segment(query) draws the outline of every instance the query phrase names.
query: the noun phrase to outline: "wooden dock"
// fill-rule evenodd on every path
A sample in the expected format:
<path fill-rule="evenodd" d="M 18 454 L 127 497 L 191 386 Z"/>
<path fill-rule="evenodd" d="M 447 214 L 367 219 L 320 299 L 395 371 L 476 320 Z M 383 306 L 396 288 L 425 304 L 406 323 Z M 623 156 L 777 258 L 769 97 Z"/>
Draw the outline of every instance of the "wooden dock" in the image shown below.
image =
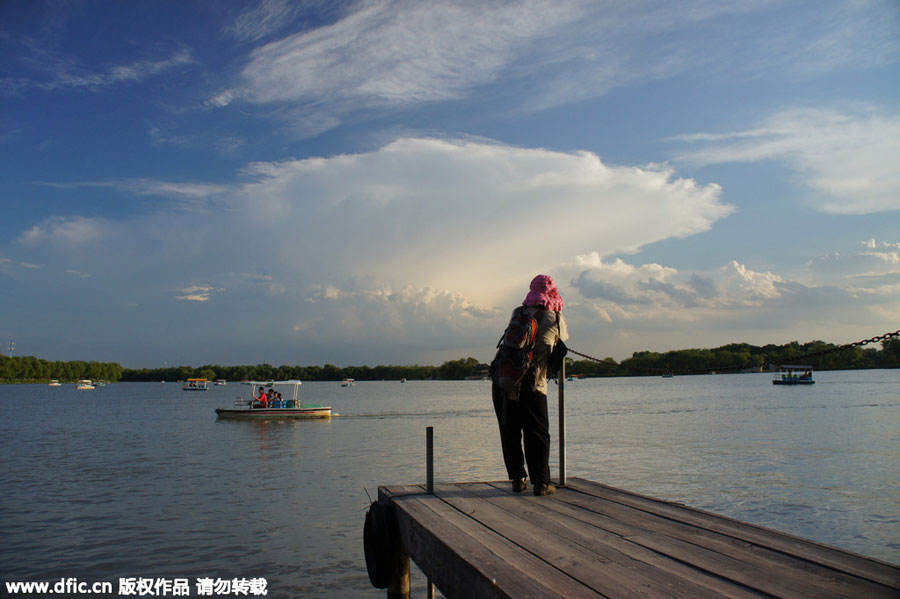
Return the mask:
<path fill-rule="evenodd" d="M 789 598 L 900 599 L 900 567 L 772 530 L 673 503 L 631 493 L 586 480 L 570 478 L 553 496 L 536 497 L 530 492 L 512 494 L 509 481 L 434 485 L 434 494 L 427 493 L 426 486 L 388 486 L 379 488 L 379 506 L 389 517 L 393 546 L 400 546 L 400 579 L 392 581 L 388 596 L 409 594 L 409 557 L 448 599 L 509 598 L 608 598 Z"/>

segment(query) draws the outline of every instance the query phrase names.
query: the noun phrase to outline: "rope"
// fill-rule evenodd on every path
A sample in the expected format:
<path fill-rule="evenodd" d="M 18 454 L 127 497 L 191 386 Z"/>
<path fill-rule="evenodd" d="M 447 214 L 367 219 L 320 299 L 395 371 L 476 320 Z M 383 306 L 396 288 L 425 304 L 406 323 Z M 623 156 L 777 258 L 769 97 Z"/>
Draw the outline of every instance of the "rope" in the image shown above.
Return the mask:
<path fill-rule="evenodd" d="M 756 365 L 726 366 L 703 369 L 694 369 L 688 370 L 653 368 L 623 365 L 612 360 L 600 359 L 578 351 L 568 347 L 568 353 L 574 354 L 595 362 L 619 368 L 625 368 L 633 372 L 644 372 L 652 374 L 699 374 L 711 372 L 722 372 L 760 367 Z M 800 361 L 867 345 L 900 337 L 900 330 L 850 343 L 819 351 L 791 357 L 790 361 Z M 762 363 L 761 367 L 765 369 L 773 364 L 767 360 Z"/>

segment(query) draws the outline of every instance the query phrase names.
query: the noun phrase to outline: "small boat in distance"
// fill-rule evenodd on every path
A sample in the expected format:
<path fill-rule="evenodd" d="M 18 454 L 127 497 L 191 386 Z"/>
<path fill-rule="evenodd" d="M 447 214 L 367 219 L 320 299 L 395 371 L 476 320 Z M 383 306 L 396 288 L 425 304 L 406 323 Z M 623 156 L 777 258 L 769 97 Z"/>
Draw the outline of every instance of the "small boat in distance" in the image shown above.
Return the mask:
<path fill-rule="evenodd" d="M 80 380 L 75 389 L 82 390 L 91 390 L 96 389 L 91 380 L 84 379 L 86 380 Z"/>
<path fill-rule="evenodd" d="M 205 391 L 209 389 L 209 383 L 208 379 L 204 378 L 188 378 L 186 382 L 183 385 L 183 390 L 188 391 Z"/>
<path fill-rule="evenodd" d="M 251 399 L 240 398 L 234 402 L 234 409 L 219 408 L 215 410 L 219 418 L 226 419 L 254 420 L 299 419 L 324 419 L 331 418 L 331 407 L 314 404 L 300 404 L 299 389 L 302 381 L 296 380 L 265 382 L 247 381 L 243 383 L 251 387 Z M 269 400 L 266 407 L 258 407 L 258 403 L 253 398 L 253 390 L 258 387 L 274 388 L 283 387 L 292 388 L 291 399 Z"/>
<path fill-rule="evenodd" d="M 48 386 L 53 387 L 60 387 L 62 386 L 60 382 L 57 380 L 53 379 L 49 382 Z"/>
<path fill-rule="evenodd" d="M 345 387 L 350 386 L 354 386 L 355 384 L 355 379 L 351 378 L 346 378 L 342 381 L 341 386 Z"/>
<path fill-rule="evenodd" d="M 224 379 L 217 379 L 215 383 L 216 386 L 225 386 L 227 383 L 228 382 Z"/>
<path fill-rule="evenodd" d="M 780 375 L 772 380 L 773 384 L 778 385 L 808 385 L 816 383 L 812 377 L 812 366 L 806 365 L 782 365 L 780 369 Z"/>

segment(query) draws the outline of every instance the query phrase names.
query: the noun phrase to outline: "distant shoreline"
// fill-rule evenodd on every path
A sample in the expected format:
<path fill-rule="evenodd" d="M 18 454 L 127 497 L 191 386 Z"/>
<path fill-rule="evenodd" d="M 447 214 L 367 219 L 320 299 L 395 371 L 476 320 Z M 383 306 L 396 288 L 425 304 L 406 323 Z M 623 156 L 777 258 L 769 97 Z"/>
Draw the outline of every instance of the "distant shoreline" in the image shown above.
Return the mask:
<path fill-rule="evenodd" d="M 608 375 L 575 375 L 580 380 L 599 378 L 640 378 L 650 376 L 659 376 L 654 374 L 612 374 Z M 17 380 L 0 379 L 0 385 L 48 385 L 51 379 Z M 730 371 L 732 372 L 683 374 L 678 376 L 704 376 L 715 375 L 720 376 L 732 374 L 772 374 L 777 371 L 764 371 L 752 372 Z M 843 368 L 813 369 L 819 372 L 824 372 L 840 370 L 864 371 L 871 370 L 892 370 L 898 367 L 872 367 L 868 368 Z M 181 384 L 182 380 L 173 380 L 169 381 L 119 380 L 114 384 L 143 383 L 158 383 Z M 470 381 L 477 382 L 481 380 L 468 378 L 450 379 L 425 378 L 423 379 L 405 379 L 410 380 L 440 382 L 472 380 Z M 400 382 L 404 379 L 386 378 L 384 379 L 363 379 L 362 382 Z M 307 383 L 318 382 L 339 382 L 343 379 L 315 379 L 302 381 Z M 76 385 L 78 381 L 58 380 L 61 386 Z M 231 384 L 240 384 L 246 381 L 226 380 Z M 268 378 L 266 380 L 278 380 Z"/>
<path fill-rule="evenodd" d="M 228 381 L 259 380 L 339 381 L 350 378 L 357 381 L 386 380 L 461 380 L 469 378 L 485 378 L 488 374 L 488 364 L 471 357 L 447 361 L 439 366 L 354 366 L 340 367 L 332 364 L 305 366 L 274 366 L 267 364 L 230 366 L 204 365 L 199 367 L 179 366 L 149 369 L 127 369 L 116 363 L 74 361 L 66 362 L 51 362 L 30 356 L 12 358 L 0 355 L 0 382 L 25 384 L 55 380 L 71 382 L 84 379 L 118 382 L 152 382 L 186 380 L 190 378 L 223 379 Z M 639 351 L 618 363 L 613 358 L 573 360 L 571 356 L 566 358 L 566 374 L 579 377 L 648 376 L 670 373 L 679 375 L 712 373 L 721 374 L 801 361 L 817 371 L 834 370 L 862 370 L 900 368 L 900 338 L 891 337 L 880 341 L 881 348 L 837 345 L 820 341 L 759 346 L 742 343 L 734 343 L 711 349 L 685 349 L 663 352 Z"/>

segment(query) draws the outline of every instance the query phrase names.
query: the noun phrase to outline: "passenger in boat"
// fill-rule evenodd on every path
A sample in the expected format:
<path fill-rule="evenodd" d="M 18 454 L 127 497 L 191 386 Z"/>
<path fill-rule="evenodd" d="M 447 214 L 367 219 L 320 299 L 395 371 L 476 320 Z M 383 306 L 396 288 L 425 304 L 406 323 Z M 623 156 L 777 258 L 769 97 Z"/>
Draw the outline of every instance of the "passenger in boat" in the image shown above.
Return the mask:
<path fill-rule="evenodd" d="M 547 373 L 551 352 L 558 342 L 568 339 L 566 322 L 561 312 L 564 302 L 552 278 L 547 275 L 539 275 L 531 281 L 529 290 L 523 304 L 538 323 L 535 345 L 533 365 L 525 377 L 517 398 L 510 398 L 499 386 L 495 377 L 492 386 L 493 402 L 500 430 L 501 444 L 505 466 L 515 492 L 525 491 L 526 478 L 530 476 L 535 496 L 555 493 L 555 486 L 551 483 L 549 466 L 550 440 L 547 394 Z"/>
<path fill-rule="evenodd" d="M 256 396 L 253 396 L 251 391 L 251 397 L 254 399 L 252 407 L 257 408 L 268 408 L 268 398 L 265 392 L 264 387 L 260 386 L 258 391 L 260 395 Z"/>

